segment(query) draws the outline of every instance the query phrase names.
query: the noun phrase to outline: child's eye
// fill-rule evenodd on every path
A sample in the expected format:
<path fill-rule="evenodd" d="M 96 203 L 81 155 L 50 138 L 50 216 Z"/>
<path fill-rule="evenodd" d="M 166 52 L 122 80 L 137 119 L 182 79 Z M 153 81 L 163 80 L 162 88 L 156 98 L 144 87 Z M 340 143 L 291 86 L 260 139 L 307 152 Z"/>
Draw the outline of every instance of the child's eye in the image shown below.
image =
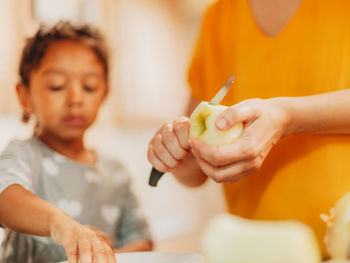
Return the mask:
<path fill-rule="evenodd" d="M 63 89 L 65 87 L 63 86 L 51 86 L 48 88 L 52 91 L 59 91 Z"/>
<path fill-rule="evenodd" d="M 93 92 L 97 89 L 94 87 L 85 85 L 84 88 L 85 91 L 89 92 Z"/>

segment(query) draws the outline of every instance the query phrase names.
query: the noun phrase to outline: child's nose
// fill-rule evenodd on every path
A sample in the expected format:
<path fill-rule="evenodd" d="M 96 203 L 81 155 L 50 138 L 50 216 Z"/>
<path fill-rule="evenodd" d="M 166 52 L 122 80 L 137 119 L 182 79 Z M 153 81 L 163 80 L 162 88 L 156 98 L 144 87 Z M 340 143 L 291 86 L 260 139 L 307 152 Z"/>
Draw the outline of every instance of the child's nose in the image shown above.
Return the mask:
<path fill-rule="evenodd" d="M 69 89 L 68 96 L 68 103 L 70 106 L 74 105 L 78 105 L 82 104 L 83 100 L 83 88 L 81 84 L 75 83 L 74 85 L 73 83 Z"/>

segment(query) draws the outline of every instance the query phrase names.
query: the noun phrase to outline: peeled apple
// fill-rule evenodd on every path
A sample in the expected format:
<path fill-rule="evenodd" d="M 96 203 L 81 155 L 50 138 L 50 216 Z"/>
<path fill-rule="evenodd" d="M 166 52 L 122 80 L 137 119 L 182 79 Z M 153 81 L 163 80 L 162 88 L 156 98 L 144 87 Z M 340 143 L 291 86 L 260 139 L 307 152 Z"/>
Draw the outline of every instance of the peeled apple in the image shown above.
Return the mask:
<path fill-rule="evenodd" d="M 326 222 L 327 226 L 325 241 L 326 248 L 332 259 L 337 260 L 345 260 L 350 258 L 350 253 L 349 249 L 350 241 L 350 193 L 346 193 L 342 198 L 338 200 L 334 207 L 330 211 L 330 215 L 326 215 L 322 214 L 321 218 Z M 333 262 L 339 262 L 337 261 L 330 261 Z"/>
<path fill-rule="evenodd" d="M 228 107 L 220 105 L 211 105 L 207 102 L 201 102 L 196 108 L 191 115 L 190 134 L 190 138 L 197 138 L 208 144 L 214 145 L 216 146 L 232 144 L 241 134 L 243 129 L 243 125 L 244 124 L 240 123 L 231 128 L 227 130 L 218 130 L 216 127 L 215 122 L 217 118 L 221 112 L 228 108 Z"/>
<path fill-rule="evenodd" d="M 300 222 L 291 220 L 285 221 L 261 221 L 244 219 L 239 217 L 228 214 L 223 214 L 214 218 L 207 226 L 202 238 L 202 251 L 207 263 L 320 263 L 321 259 L 319 248 L 314 234 L 310 227 Z"/>

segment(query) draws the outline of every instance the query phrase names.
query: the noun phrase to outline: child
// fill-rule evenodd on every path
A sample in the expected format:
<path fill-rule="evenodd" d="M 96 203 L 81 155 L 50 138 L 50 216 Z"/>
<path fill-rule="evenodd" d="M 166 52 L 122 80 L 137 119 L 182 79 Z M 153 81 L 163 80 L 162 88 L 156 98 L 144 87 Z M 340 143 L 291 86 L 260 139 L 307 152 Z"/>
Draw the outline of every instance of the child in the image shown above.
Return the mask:
<path fill-rule="evenodd" d="M 69 263 L 115 262 L 114 252 L 152 250 L 152 244 L 146 221 L 139 211 L 136 200 L 130 189 L 129 177 L 121 164 L 104 158 L 92 150 L 87 149 L 84 144 L 84 132 L 92 125 L 107 94 L 108 65 L 104 45 L 98 32 L 88 27 L 74 27 L 65 21 L 48 30 L 42 28 L 25 44 L 20 65 L 20 82 L 17 86 L 17 93 L 23 109 L 23 121 L 27 122 L 34 115 L 36 123 L 34 134 L 30 139 L 22 141 L 16 140 L 10 143 L 0 157 L 0 224 L 5 227 L 5 236 L 2 248 L 1 262 L 57 262 L 68 259 Z"/>

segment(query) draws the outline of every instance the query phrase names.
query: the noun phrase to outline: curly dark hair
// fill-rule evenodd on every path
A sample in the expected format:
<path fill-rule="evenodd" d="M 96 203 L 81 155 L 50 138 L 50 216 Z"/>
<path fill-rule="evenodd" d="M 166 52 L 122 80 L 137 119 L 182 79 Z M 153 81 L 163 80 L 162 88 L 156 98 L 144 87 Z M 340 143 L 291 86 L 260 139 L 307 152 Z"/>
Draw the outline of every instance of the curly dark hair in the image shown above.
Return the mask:
<path fill-rule="evenodd" d="M 30 73 L 39 67 L 42 60 L 49 46 L 54 42 L 67 40 L 82 43 L 90 47 L 95 53 L 103 65 L 106 81 L 108 80 L 108 63 L 107 48 L 104 39 L 98 29 L 93 28 L 87 25 L 76 26 L 66 21 L 62 21 L 51 27 L 47 27 L 42 24 L 35 35 L 27 40 L 22 53 L 19 67 L 20 83 L 26 86 L 29 86 Z"/>

